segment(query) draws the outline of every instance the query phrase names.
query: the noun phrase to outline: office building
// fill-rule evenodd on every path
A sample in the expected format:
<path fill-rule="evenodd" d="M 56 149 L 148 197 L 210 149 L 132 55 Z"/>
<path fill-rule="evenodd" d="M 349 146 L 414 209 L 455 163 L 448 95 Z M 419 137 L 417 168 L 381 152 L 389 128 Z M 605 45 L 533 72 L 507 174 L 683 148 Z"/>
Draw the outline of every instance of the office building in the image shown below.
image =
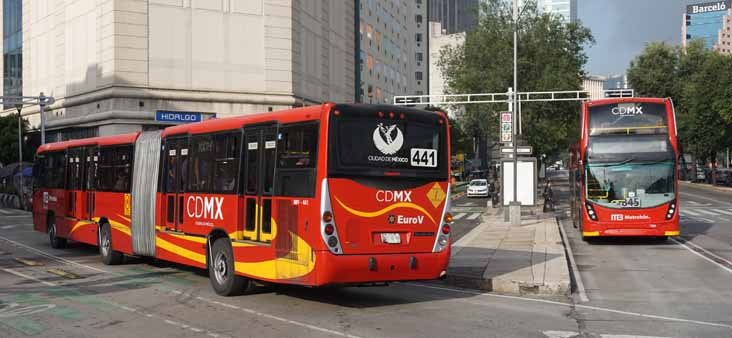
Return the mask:
<path fill-rule="evenodd" d="M 38 95 L 41 91 L 56 98 L 46 115 L 47 141 L 149 130 L 181 122 L 282 109 L 328 101 L 353 102 L 355 95 L 355 44 L 354 3 L 343 1 L 187 0 L 61 0 L 27 1 L 3 0 L 4 78 L 2 92 L 8 94 Z M 31 116 L 31 125 L 37 128 L 39 119 L 37 114 Z M 37 107 L 24 108 L 24 113 L 37 113 Z M 21 60 L 15 57 L 22 52 Z"/>
<path fill-rule="evenodd" d="M 443 95 L 447 94 L 447 85 L 439 66 L 439 61 L 441 50 L 448 46 L 456 48 L 460 46 L 464 43 L 466 33 L 464 32 L 449 34 L 444 34 L 445 31 L 439 22 L 430 22 L 429 39 L 430 57 L 429 61 L 430 65 L 429 89 L 430 95 Z M 451 118 L 460 117 L 464 111 L 464 106 L 458 107 L 443 107 Z"/>
<path fill-rule="evenodd" d="M 477 26 L 481 1 L 479 0 L 429 0 L 429 22 L 440 22 L 444 34 L 451 34 L 465 32 Z"/>
<path fill-rule="evenodd" d="M 577 21 L 577 0 L 539 0 L 539 8 L 541 12 L 547 13 L 551 13 L 556 14 L 561 16 L 566 23 L 575 22 Z"/>
<path fill-rule="evenodd" d="M 605 98 L 605 94 L 604 90 L 605 88 L 605 84 L 608 78 L 603 76 L 590 75 L 583 77 L 583 82 L 582 84 L 583 90 L 588 92 L 588 96 L 590 100 L 596 100 L 600 99 Z"/>
<path fill-rule="evenodd" d="M 725 53 L 730 53 L 732 49 L 730 43 L 732 39 L 730 28 L 730 16 L 732 5 L 732 0 L 725 0 L 723 1 L 707 2 L 688 5 L 682 19 L 682 46 L 685 48 L 690 41 L 697 39 L 703 40 L 705 45 L 708 49 L 715 49 Z"/>
<path fill-rule="evenodd" d="M 359 8 L 359 38 L 360 42 L 358 51 L 360 72 L 357 74 L 360 91 L 356 101 L 367 103 L 392 103 L 394 95 L 424 95 L 428 93 L 429 64 L 427 53 L 429 49 L 427 13 L 428 4 L 426 0 L 361 0 Z"/>
<path fill-rule="evenodd" d="M 3 17 L 2 34 L 3 40 L 2 51 L 3 59 L 0 65 L 3 78 L 2 84 L 2 96 L 19 96 L 22 94 L 23 76 L 23 57 L 22 44 L 23 40 L 22 21 L 22 0 L 3 0 L 0 6 L 2 6 Z"/>

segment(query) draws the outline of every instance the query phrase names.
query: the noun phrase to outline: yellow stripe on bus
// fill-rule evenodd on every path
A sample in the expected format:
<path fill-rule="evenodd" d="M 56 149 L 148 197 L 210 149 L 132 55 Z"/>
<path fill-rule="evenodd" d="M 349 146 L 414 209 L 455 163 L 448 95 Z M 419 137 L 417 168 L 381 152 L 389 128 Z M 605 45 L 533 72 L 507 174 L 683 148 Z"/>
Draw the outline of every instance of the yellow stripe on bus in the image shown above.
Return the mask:
<path fill-rule="evenodd" d="M 600 236 L 600 232 L 599 231 L 596 231 L 592 232 L 583 232 L 583 236 L 588 237 L 593 237 Z"/>
<path fill-rule="evenodd" d="M 680 235 L 680 231 L 665 231 L 664 234 L 666 236 L 678 236 Z"/>

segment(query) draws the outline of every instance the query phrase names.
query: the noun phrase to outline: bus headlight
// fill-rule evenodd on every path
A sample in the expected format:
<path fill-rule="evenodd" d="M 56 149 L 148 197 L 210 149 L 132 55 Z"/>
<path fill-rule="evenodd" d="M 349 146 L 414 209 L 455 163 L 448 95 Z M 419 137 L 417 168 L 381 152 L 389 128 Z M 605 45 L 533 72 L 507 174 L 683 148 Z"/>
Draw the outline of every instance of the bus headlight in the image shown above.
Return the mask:
<path fill-rule="evenodd" d="M 594 221 L 597 221 L 598 219 L 593 207 L 591 203 L 586 202 L 586 205 L 587 213 L 590 219 Z"/>
<path fill-rule="evenodd" d="M 676 210 L 676 200 L 672 201 L 669 205 L 666 216 L 666 220 L 669 220 L 673 218 Z"/>

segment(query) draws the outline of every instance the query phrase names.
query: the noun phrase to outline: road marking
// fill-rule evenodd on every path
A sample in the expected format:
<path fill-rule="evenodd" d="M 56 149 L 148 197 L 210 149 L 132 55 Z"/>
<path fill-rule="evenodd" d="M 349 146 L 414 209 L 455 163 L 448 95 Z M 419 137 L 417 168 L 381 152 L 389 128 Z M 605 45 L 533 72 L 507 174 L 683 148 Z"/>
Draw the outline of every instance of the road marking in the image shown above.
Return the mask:
<path fill-rule="evenodd" d="M 699 195 L 692 193 L 679 191 L 680 195 L 688 195 L 699 199 L 706 200 L 717 203 L 727 204 L 728 205 L 732 205 L 732 203 L 724 202 L 720 201 L 717 199 L 712 198 L 700 195 Z M 691 200 L 687 200 L 690 202 L 691 202 Z M 688 199 L 684 199 L 685 201 Z"/>
<path fill-rule="evenodd" d="M 579 332 L 563 331 L 544 331 L 543 334 L 548 338 L 566 338 L 583 337 L 588 336 L 586 331 L 581 334 Z M 666 338 L 668 337 L 649 336 L 629 335 L 607 334 L 591 335 L 594 336 L 598 336 L 601 338 Z"/>
<path fill-rule="evenodd" d="M 625 311 L 587 305 L 566 303 L 542 299 L 514 296 L 494 294 L 455 288 L 434 286 L 411 282 L 401 283 L 403 284 L 426 288 L 465 294 L 469 294 L 479 296 L 507 299 L 561 306 L 571 308 L 573 307 L 582 309 L 619 314 L 624 315 L 651 319 L 700 325 L 726 328 L 732 330 L 732 325 L 720 323 L 710 322 L 663 316 Z"/>
<path fill-rule="evenodd" d="M 688 200 L 690 201 L 686 201 L 691 204 L 695 204 L 697 205 L 701 203 L 692 200 Z"/>
<path fill-rule="evenodd" d="M 474 206 L 477 204 L 474 202 L 467 202 L 465 203 L 456 205 L 459 206 Z"/>
<path fill-rule="evenodd" d="M 31 276 L 15 271 L 9 269 L 3 268 L 2 270 L 8 273 L 33 281 L 43 284 L 43 285 L 55 287 L 57 285 L 56 284 L 41 280 Z"/>
<path fill-rule="evenodd" d="M 18 225 L 8 225 L 0 227 L 0 229 L 7 230 L 11 229 L 17 226 Z"/>
<path fill-rule="evenodd" d="M 696 209 L 696 211 L 709 215 L 714 216 L 718 216 L 720 215 L 716 213 L 705 209 Z"/>
<path fill-rule="evenodd" d="M 453 220 L 457 220 L 461 218 L 467 214 L 465 213 L 458 213 L 454 215 L 453 216 Z"/>
<path fill-rule="evenodd" d="M 24 265 L 32 267 L 37 266 L 41 266 L 44 264 L 30 259 L 21 258 L 19 257 L 15 257 L 14 260 Z"/>
<path fill-rule="evenodd" d="M 0 209 L 0 214 L 7 215 L 11 215 L 12 213 L 5 209 Z"/>
<path fill-rule="evenodd" d="M 247 313 L 274 320 L 306 328 L 313 330 L 342 337 L 355 338 L 362 338 L 362 337 L 343 332 L 333 330 L 289 319 L 265 313 L 242 307 L 208 299 L 200 296 L 196 296 L 196 299 L 212 304 L 234 309 L 240 310 Z M 174 293 L 183 294 L 181 291 L 173 291 Z M 192 296 L 193 295 L 185 294 L 184 295 Z"/>
<path fill-rule="evenodd" d="M 721 209 L 713 209 L 714 211 L 724 214 L 728 215 L 732 215 L 732 211 Z"/>
<path fill-rule="evenodd" d="M 50 269 L 46 271 L 48 272 L 55 275 L 69 279 L 79 279 L 83 278 L 83 277 L 79 275 L 72 272 L 67 271 L 60 269 Z"/>
<path fill-rule="evenodd" d="M 698 213 L 688 209 L 683 209 L 679 211 L 681 212 L 679 213 L 683 214 L 687 214 L 695 216 L 702 216 L 702 215 Z"/>
<path fill-rule="evenodd" d="M 14 245 L 22 247 L 37 253 L 46 257 L 54 259 L 58 261 L 82 267 L 99 272 L 104 273 L 109 273 L 109 271 L 103 270 L 98 268 L 83 264 L 63 258 L 29 246 L 24 244 L 7 238 L 3 236 L 0 236 L 0 240 L 1 239 L 14 244 Z"/>
<path fill-rule="evenodd" d="M 469 220 L 473 220 L 477 218 L 482 214 L 480 213 L 474 213 L 472 214 L 465 219 Z"/>
<path fill-rule="evenodd" d="M 729 267 L 732 266 L 732 262 L 722 257 L 715 254 L 704 248 L 685 239 L 681 238 L 681 240 L 675 238 L 671 238 L 672 241 L 682 246 L 691 252 L 695 254 L 716 265 L 726 271 L 732 274 L 732 268 Z M 696 250 L 692 249 L 691 247 L 686 245 L 687 244 L 693 246 Z M 701 251 L 705 254 L 703 254 L 697 251 Z M 713 259 L 707 256 L 713 257 Z"/>

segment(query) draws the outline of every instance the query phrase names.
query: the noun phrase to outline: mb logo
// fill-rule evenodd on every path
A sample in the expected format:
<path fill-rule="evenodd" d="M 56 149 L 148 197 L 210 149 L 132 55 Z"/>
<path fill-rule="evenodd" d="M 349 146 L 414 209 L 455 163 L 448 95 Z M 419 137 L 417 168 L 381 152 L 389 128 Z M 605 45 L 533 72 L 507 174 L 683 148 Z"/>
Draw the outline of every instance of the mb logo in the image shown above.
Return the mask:
<path fill-rule="evenodd" d="M 611 214 L 611 221 L 623 221 L 624 219 L 624 215 L 622 214 Z"/>
<path fill-rule="evenodd" d="M 386 155 L 392 155 L 398 152 L 402 147 L 404 140 L 402 132 L 397 126 L 396 124 L 390 126 L 386 126 L 382 123 L 379 123 L 373 133 L 373 138 L 374 144 L 379 151 Z"/>

